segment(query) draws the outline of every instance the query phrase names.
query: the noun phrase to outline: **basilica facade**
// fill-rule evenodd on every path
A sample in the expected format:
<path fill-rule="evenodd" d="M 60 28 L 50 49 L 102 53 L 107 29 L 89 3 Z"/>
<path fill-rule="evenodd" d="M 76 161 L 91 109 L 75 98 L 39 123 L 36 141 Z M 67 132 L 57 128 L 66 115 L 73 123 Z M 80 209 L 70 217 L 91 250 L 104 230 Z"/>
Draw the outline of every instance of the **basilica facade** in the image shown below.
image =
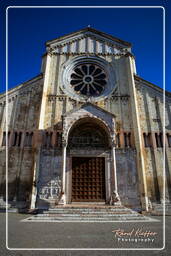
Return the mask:
<path fill-rule="evenodd" d="M 8 201 L 9 207 L 46 209 L 60 205 L 83 203 L 91 204 L 122 205 L 138 211 L 149 211 L 160 208 L 164 201 L 169 205 L 171 197 L 171 93 L 165 92 L 159 87 L 143 79 L 136 74 L 135 58 L 131 51 L 131 44 L 100 31 L 89 27 L 46 42 L 46 52 L 42 58 L 41 74 L 19 85 L 5 93 L 0 95 L 0 204 L 4 204 L 6 197 L 5 183 L 7 177 L 8 187 Z"/>

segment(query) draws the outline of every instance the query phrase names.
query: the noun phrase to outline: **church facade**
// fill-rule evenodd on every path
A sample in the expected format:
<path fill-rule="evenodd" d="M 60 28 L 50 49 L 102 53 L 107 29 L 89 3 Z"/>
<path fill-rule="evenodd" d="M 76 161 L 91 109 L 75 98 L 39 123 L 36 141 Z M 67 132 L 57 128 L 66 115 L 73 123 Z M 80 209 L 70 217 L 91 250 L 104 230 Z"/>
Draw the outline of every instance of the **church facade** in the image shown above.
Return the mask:
<path fill-rule="evenodd" d="M 69 204 L 85 203 L 122 205 L 140 211 L 150 211 L 162 205 L 164 200 L 169 206 L 171 197 L 171 93 L 165 91 L 165 105 L 162 89 L 138 76 L 136 72 L 135 58 L 131 52 L 131 44 L 100 31 L 90 28 L 86 28 L 47 42 L 46 51 L 42 58 L 41 74 L 8 91 L 7 98 L 5 93 L 0 95 L 0 202 L 3 206 L 5 199 L 6 165 L 7 163 L 8 193 L 8 200 L 9 206 L 45 209 L 53 207 L 58 204 L 64 205 Z"/>

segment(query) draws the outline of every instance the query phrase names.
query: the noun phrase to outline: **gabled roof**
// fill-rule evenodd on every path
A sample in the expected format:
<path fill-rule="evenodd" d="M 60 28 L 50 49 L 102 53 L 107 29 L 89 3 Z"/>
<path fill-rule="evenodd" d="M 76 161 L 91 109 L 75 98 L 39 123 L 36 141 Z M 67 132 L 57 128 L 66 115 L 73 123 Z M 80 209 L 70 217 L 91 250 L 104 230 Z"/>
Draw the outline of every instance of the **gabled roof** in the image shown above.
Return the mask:
<path fill-rule="evenodd" d="M 79 34 L 89 32 L 93 33 L 110 40 L 115 42 L 116 43 L 123 45 L 125 47 L 131 47 L 131 43 L 125 41 L 113 36 L 101 31 L 95 29 L 90 27 L 87 27 L 79 30 L 65 35 L 52 40 L 50 40 L 46 42 L 46 46 L 49 46 L 51 44 L 57 43 L 61 41 L 69 38 L 74 36 L 78 36 Z"/>
<path fill-rule="evenodd" d="M 116 117 L 114 114 L 104 109 L 103 109 L 100 107 L 90 102 L 86 102 L 88 103 L 85 103 L 78 107 L 76 107 L 73 109 L 69 111 L 64 113 L 63 116 L 67 116 L 70 115 L 70 114 L 75 112 L 88 106 L 91 106 L 99 110 L 100 111 L 105 113 L 113 117 Z"/>

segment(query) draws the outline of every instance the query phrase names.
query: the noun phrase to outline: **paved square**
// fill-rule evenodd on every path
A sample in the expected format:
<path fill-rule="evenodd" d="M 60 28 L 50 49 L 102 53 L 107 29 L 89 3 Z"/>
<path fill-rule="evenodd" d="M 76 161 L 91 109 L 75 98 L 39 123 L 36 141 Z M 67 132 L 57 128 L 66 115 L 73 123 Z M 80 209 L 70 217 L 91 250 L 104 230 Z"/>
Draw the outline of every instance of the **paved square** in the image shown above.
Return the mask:
<path fill-rule="evenodd" d="M 12 250 L 12 251 L 5 249 L 5 214 L 1 213 L 0 229 L 3 231 L 1 246 L 1 255 L 15 255 L 19 256 L 26 255 L 42 255 L 42 250 L 36 251 L 31 250 L 31 248 L 89 248 L 89 251 L 47 251 L 43 250 L 43 255 L 64 255 L 68 256 L 73 255 L 135 255 L 145 255 L 143 251 L 132 251 L 128 250 L 124 251 L 111 251 L 113 250 L 106 251 L 90 250 L 97 248 L 133 248 L 162 248 L 162 217 L 154 217 L 160 221 L 156 222 L 136 223 L 122 223 L 124 222 L 113 223 L 51 223 L 33 222 L 29 223 L 20 221 L 29 216 L 15 213 L 9 213 L 9 230 L 8 234 L 9 240 L 9 248 L 30 248 L 30 252 L 24 250 L 20 251 Z M 171 247 L 169 244 L 169 238 L 171 237 L 171 233 L 169 226 L 171 223 L 171 218 L 169 215 L 166 219 L 166 249 L 162 250 L 149 251 L 144 252 L 149 255 L 168 255 L 171 251 Z M 118 231 L 121 230 L 128 233 L 126 238 L 124 234 Z M 146 231 L 151 233 L 149 234 L 141 234 Z M 129 235 L 129 239 L 127 239 Z"/>

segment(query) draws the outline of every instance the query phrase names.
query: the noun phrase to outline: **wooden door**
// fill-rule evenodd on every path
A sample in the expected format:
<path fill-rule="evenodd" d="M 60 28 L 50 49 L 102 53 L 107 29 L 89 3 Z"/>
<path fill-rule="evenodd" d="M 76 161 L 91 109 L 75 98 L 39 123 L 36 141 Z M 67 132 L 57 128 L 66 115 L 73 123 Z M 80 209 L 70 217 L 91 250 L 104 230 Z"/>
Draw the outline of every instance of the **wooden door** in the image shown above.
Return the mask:
<path fill-rule="evenodd" d="M 81 201 L 104 201 L 105 199 L 105 158 L 101 157 L 73 157 L 72 160 L 72 201 L 78 202 Z"/>

